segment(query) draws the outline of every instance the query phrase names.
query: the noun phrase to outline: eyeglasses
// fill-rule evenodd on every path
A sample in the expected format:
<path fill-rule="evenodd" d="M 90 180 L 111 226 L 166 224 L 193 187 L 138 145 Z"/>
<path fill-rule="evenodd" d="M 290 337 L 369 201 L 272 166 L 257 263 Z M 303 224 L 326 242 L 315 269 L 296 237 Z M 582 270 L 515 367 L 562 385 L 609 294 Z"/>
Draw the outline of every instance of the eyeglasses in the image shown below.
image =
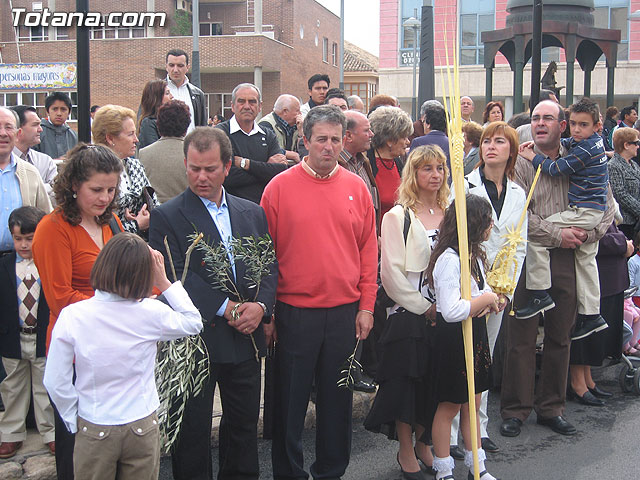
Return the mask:
<path fill-rule="evenodd" d="M 546 115 L 542 116 L 538 115 L 535 115 L 531 117 L 531 122 L 534 123 L 540 123 L 541 121 L 545 123 L 549 123 L 554 121 L 558 121 L 559 120 L 555 117 L 551 115 Z"/>
<path fill-rule="evenodd" d="M 640 139 L 632 142 L 628 142 L 626 143 L 632 144 L 636 146 L 640 146 Z"/>

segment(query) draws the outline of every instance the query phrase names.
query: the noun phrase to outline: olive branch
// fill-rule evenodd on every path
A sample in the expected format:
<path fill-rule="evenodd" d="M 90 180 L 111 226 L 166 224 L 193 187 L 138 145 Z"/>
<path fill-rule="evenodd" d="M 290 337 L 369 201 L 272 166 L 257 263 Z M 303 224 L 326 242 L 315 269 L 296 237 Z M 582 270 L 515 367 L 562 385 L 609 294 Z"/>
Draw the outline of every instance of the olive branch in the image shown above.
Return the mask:
<path fill-rule="evenodd" d="M 362 371 L 362 366 L 355 357 L 360 342 L 360 338 L 358 338 L 353 352 L 345 361 L 342 365 L 340 370 L 341 378 L 337 381 L 337 386 L 343 388 L 347 389 L 354 392 L 355 378 L 354 376 L 356 371 Z"/>
<path fill-rule="evenodd" d="M 179 436 L 186 403 L 189 398 L 200 394 L 209 374 L 209 357 L 206 345 L 200 335 L 194 335 L 171 341 L 159 342 L 156 360 L 155 378 L 159 396 L 160 404 L 158 411 L 160 434 L 163 452 L 167 454 Z M 181 281 L 185 282 L 191 254 L 195 247 L 203 239 L 201 235 L 194 238 L 185 255 L 185 264 Z M 177 277 L 171 252 L 165 235 L 164 243 L 173 279 L 177 282 Z"/>
<path fill-rule="evenodd" d="M 203 253 L 203 260 L 209 273 L 212 285 L 238 299 L 238 303 L 231 311 L 232 319 L 229 323 L 234 324 L 239 318 L 238 308 L 244 303 L 257 301 L 262 280 L 269 275 L 276 260 L 276 254 L 271 237 L 266 234 L 262 236 L 231 237 L 226 245 L 222 242 L 211 243 L 204 240 L 198 242 L 195 247 Z M 233 266 L 230 257 L 236 262 L 240 261 L 244 264 L 246 269 L 243 279 L 247 282 L 248 290 L 255 290 L 255 292 L 247 298 L 242 295 L 233 278 Z M 253 333 L 247 334 L 253 345 L 256 361 L 259 361 L 259 352 Z M 194 233 L 187 237 L 193 241 L 203 234 Z"/>

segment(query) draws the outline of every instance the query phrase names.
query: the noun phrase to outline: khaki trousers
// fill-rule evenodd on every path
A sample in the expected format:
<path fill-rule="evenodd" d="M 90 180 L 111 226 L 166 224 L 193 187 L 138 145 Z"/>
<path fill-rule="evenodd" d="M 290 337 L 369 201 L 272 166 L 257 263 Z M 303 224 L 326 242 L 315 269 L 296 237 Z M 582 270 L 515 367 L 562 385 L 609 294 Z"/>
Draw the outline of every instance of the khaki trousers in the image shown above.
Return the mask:
<path fill-rule="evenodd" d="M 578 313 L 588 315 L 598 315 L 600 310 L 600 294 L 598 270 L 595 258 L 598 250 L 598 242 L 583 244 L 575 249 L 575 271 Z M 548 290 L 552 286 L 549 256 L 549 248 L 530 241 L 527 246 L 526 265 L 526 286 L 528 290 Z M 604 212 L 600 210 L 576 207 L 569 207 L 569 209 L 549 216 L 545 220 L 563 228 L 572 227 L 577 227 L 587 230 L 592 230 L 599 224 L 602 219 Z"/>
<path fill-rule="evenodd" d="M 42 437 L 45 444 L 55 440 L 54 425 L 54 412 L 43 384 L 43 378 L 46 361 L 45 357 L 36 358 L 36 335 L 20 333 L 21 353 L 22 359 L 2 358 L 3 365 L 8 375 L 0 385 L 0 391 L 5 407 L 5 411 L 0 422 L 0 436 L 2 442 L 20 442 L 26 440 L 26 418 L 29 408 L 31 392 L 33 392 L 35 418 L 38 430 Z"/>
<path fill-rule="evenodd" d="M 160 440 L 157 414 L 155 412 L 148 416 L 130 423 L 122 425 L 97 425 L 78 417 L 78 431 L 75 437 L 75 445 L 73 462 L 75 479 L 83 480 L 157 480 L 159 473 L 160 449 Z"/>

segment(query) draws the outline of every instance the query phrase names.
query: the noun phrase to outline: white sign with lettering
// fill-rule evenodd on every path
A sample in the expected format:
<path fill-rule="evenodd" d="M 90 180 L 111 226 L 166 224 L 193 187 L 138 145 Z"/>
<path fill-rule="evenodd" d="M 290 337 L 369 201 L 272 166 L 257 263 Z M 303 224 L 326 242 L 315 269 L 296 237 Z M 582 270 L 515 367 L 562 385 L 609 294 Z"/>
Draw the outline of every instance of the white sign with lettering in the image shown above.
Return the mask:
<path fill-rule="evenodd" d="M 75 63 L 34 63 L 28 64 L 0 64 L 0 90 L 19 90 L 42 89 L 51 89 L 74 88 L 76 87 L 77 68 Z"/>

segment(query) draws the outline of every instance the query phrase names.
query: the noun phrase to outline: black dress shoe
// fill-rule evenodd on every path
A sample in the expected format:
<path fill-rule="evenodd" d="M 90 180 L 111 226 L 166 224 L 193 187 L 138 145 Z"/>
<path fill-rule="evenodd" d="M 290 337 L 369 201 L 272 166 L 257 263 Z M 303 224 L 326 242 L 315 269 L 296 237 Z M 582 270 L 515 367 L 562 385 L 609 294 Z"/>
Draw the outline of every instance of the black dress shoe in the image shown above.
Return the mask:
<path fill-rule="evenodd" d="M 414 446 L 414 453 L 422 470 L 428 474 L 429 475 L 435 476 L 437 473 L 435 469 L 431 466 L 427 465 L 418 455 Z"/>
<path fill-rule="evenodd" d="M 485 471 L 480 472 L 479 478 L 482 480 L 482 479 L 484 475 L 488 475 L 488 471 L 487 470 L 483 470 Z M 470 470 L 468 473 L 468 480 L 474 480 L 474 475 L 473 475 Z M 497 479 L 495 480 L 499 480 L 501 479 Z"/>
<path fill-rule="evenodd" d="M 541 425 L 547 426 L 557 433 L 568 436 L 576 434 L 577 432 L 576 428 L 567 421 L 561 416 L 557 416 L 549 418 L 545 418 L 538 416 L 537 419 L 537 423 Z"/>
<path fill-rule="evenodd" d="M 600 399 L 595 397 L 590 391 L 586 391 L 582 396 L 575 394 L 576 399 L 581 403 L 588 406 L 604 406 L 605 402 Z"/>
<path fill-rule="evenodd" d="M 613 393 L 610 392 L 602 389 L 596 384 L 593 388 L 589 388 L 589 391 L 595 396 L 599 398 L 608 398 L 613 396 Z"/>
<path fill-rule="evenodd" d="M 404 471 L 400 462 L 399 457 L 399 451 L 397 454 L 397 462 L 400 467 L 402 474 L 403 479 L 408 480 L 426 480 L 426 478 L 423 473 L 422 470 L 420 470 L 416 472 L 408 472 Z"/>
<path fill-rule="evenodd" d="M 450 445 L 450 456 L 454 458 L 456 460 L 464 460 L 465 455 L 463 451 L 456 445 Z"/>
<path fill-rule="evenodd" d="M 486 451 L 484 452 L 495 453 L 501 450 L 500 449 L 489 437 L 484 437 L 482 438 L 481 439 L 481 443 L 482 449 Z"/>
<path fill-rule="evenodd" d="M 514 417 L 503 420 L 500 430 L 501 435 L 508 437 L 514 437 L 518 436 L 521 432 L 521 427 L 523 423 L 520 419 Z"/>
<path fill-rule="evenodd" d="M 608 325 L 602 316 L 598 315 L 593 318 L 584 318 L 580 321 L 580 316 L 579 314 L 577 324 L 573 333 L 570 340 L 579 340 L 587 337 L 593 334 L 608 328 Z"/>
<path fill-rule="evenodd" d="M 529 300 L 525 306 L 521 308 L 518 308 L 515 315 L 516 319 L 527 319 L 535 316 L 538 314 L 551 309 L 555 307 L 555 304 L 553 300 L 550 295 L 546 294 L 544 297 L 540 297 L 530 296 Z"/>
<path fill-rule="evenodd" d="M 355 381 L 353 388 L 356 392 L 357 391 L 368 393 L 375 393 L 376 391 L 376 386 L 372 383 L 368 382 L 364 380 L 360 380 L 356 382 Z"/>

